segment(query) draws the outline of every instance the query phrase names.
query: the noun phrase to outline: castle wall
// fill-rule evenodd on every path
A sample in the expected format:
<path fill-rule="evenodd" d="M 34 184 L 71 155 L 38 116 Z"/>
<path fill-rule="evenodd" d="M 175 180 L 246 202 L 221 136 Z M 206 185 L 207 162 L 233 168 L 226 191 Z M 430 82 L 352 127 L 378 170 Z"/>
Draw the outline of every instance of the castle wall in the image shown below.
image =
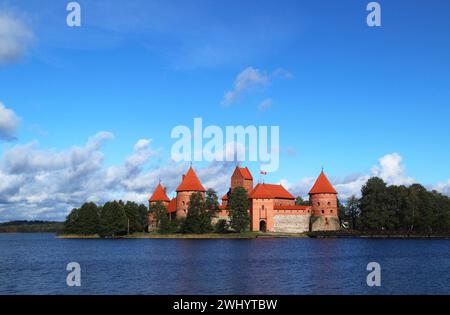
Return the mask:
<path fill-rule="evenodd" d="M 273 199 L 252 199 L 251 212 L 250 210 L 251 222 L 251 231 L 260 231 L 260 222 L 265 220 L 266 224 L 266 230 L 270 232 L 273 228 Z"/>
<path fill-rule="evenodd" d="M 275 199 L 274 202 L 275 205 L 282 206 L 295 206 L 295 200 L 287 199 Z"/>
<path fill-rule="evenodd" d="M 334 216 L 322 216 L 318 217 L 312 217 L 311 220 L 311 231 L 333 231 L 340 230 L 340 225 L 339 218 L 338 218 Z"/>
<path fill-rule="evenodd" d="M 249 193 L 253 190 L 253 180 L 249 180 L 245 179 L 243 182 L 243 186 L 246 190 L 248 194 Z"/>
<path fill-rule="evenodd" d="M 274 225 L 272 230 L 273 232 L 288 233 L 302 233 L 309 232 L 310 224 L 310 213 L 305 213 L 299 214 L 301 213 L 289 214 L 284 213 L 282 214 L 275 214 L 273 218 Z"/>

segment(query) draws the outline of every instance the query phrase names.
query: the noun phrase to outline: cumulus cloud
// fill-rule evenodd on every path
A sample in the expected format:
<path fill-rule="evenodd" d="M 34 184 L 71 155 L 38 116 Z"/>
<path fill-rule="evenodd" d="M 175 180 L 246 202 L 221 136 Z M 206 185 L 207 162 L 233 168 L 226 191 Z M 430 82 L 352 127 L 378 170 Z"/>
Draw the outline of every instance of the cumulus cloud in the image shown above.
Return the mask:
<path fill-rule="evenodd" d="M 402 157 L 397 153 L 392 153 L 384 156 L 379 159 L 379 165 L 373 167 L 372 172 L 373 176 L 376 176 L 381 178 L 389 184 L 392 185 L 410 185 L 416 182 L 414 179 L 406 176 L 405 172 L 405 168 L 402 164 Z"/>
<path fill-rule="evenodd" d="M 4 13 L 0 12 L 0 64 L 5 64 L 14 62 L 25 54 L 34 37 L 33 32 L 23 19 L 10 13 Z"/>
<path fill-rule="evenodd" d="M 20 219 L 40 219 L 63 220 L 71 209 L 78 206 L 87 201 L 92 201 L 100 204 L 113 199 L 130 200 L 145 204 L 160 179 L 169 192 L 173 194 L 180 182 L 182 176 L 187 170 L 189 164 L 180 164 L 169 160 L 165 163 L 160 161 L 160 151 L 152 148 L 152 141 L 148 139 L 142 139 L 136 142 L 132 151 L 121 164 L 105 166 L 102 149 L 105 142 L 114 138 L 113 134 L 108 132 L 100 132 L 87 140 L 83 146 L 75 146 L 62 150 L 42 149 L 37 141 L 14 146 L 6 150 L 0 160 L 0 221 Z M 213 188 L 221 193 L 225 191 L 229 185 L 229 177 L 236 162 L 212 162 L 204 166 L 196 168 L 199 176 L 206 188 Z M 159 166 L 153 168 L 149 165 L 152 159 L 157 159 Z M 234 154 L 232 150 L 224 150 L 222 154 Z"/>
<path fill-rule="evenodd" d="M 230 106 L 238 101 L 244 94 L 250 90 L 254 89 L 261 88 L 268 86 L 274 79 L 292 79 L 293 75 L 286 70 L 279 68 L 275 70 L 272 74 L 268 74 L 264 71 L 252 67 L 248 67 L 240 72 L 237 76 L 234 82 L 233 89 L 226 92 L 222 101 L 222 105 L 226 106 Z"/>
<path fill-rule="evenodd" d="M 19 124 L 20 120 L 12 109 L 10 109 L 6 108 L 4 104 L 0 101 L 0 140 L 3 140 L 10 141 L 15 139 L 15 134 Z M 1 48 L 1 44 L 0 42 L 0 46 Z"/>
<path fill-rule="evenodd" d="M 413 178 L 406 176 L 405 168 L 402 162 L 402 158 L 398 153 L 386 154 L 378 160 L 378 164 L 373 166 L 370 172 L 350 175 L 342 179 L 334 178 L 329 178 L 335 188 L 339 192 L 339 196 L 343 201 L 353 195 L 360 196 L 362 186 L 372 177 L 380 177 L 389 185 L 410 185 L 416 182 Z M 291 184 L 287 180 L 282 181 L 295 195 L 306 196 L 313 185 L 316 178 L 309 177 L 302 179 L 296 183 Z"/>

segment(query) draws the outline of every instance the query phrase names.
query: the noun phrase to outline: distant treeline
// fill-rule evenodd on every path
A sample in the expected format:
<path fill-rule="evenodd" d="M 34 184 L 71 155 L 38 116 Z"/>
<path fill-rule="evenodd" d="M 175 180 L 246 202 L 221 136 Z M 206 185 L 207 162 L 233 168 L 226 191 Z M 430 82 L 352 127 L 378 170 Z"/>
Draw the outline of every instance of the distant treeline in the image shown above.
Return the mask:
<path fill-rule="evenodd" d="M 446 233 L 450 232 L 450 198 L 436 191 L 429 191 L 420 184 L 414 184 L 410 186 L 396 186 L 394 185 L 388 186 L 381 178 L 375 177 L 368 180 L 361 190 L 361 198 L 352 197 L 348 199 L 345 205 L 340 205 L 339 210 L 341 222 L 348 225 L 348 229 L 364 232 L 393 232 L 407 234 L 433 234 Z"/>
<path fill-rule="evenodd" d="M 0 223 L 0 233 L 58 233 L 62 231 L 63 227 L 63 222 L 47 221 L 28 221 L 22 220 L 20 221 L 13 221 L 2 223 Z"/>
<path fill-rule="evenodd" d="M 134 202 L 126 202 L 120 201 L 106 202 L 103 206 L 97 206 L 94 202 L 85 203 L 79 208 L 73 209 L 67 217 L 64 223 L 63 233 L 70 234 L 75 234 L 88 235 L 97 234 L 101 236 L 120 236 L 128 233 L 143 232 L 147 230 L 148 222 L 148 208 L 144 205 L 140 205 Z"/>

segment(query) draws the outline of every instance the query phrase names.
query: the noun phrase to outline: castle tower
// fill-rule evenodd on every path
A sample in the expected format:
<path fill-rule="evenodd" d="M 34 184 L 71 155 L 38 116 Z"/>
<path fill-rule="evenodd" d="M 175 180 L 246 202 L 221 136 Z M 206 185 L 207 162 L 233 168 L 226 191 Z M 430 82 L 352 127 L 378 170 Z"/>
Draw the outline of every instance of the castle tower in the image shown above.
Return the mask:
<path fill-rule="evenodd" d="M 149 200 L 149 209 L 154 204 L 158 202 L 161 202 L 163 206 L 167 207 L 169 204 L 170 200 L 167 195 L 166 193 L 166 189 L 159 183 Z M 148 217 L 148 231 L 150 232 L 156 230 L 157 226 L 157 221 L 155 216 L 153 213 L 149 212 Z"/>
<path fill-rule="evenodd" d="M 169 205 L 170 200 L 166 193 L 166 189 L 159 183 L 154 192 L 152 196 L 151 196 L 149 200 L 149 203 L 150 207 L 153 203 L 154 204 L 159 201 L 160 202 L 165 206 L 167 207 L 168 203 Z"/>
<path fill-rule="evenodd" d="M 340 226 L 338 215 L 337 196 L 337 192 L 329 181 L 324 172 L 322 170 L 314 185 L 309 193 L 312 212 L 311 223 L 311 231 L 316 231 L 339 230 Z"/>
<path fill-rule="evenodd" d="M 251 173 L 247 166 L 244 168 L 237 166 L 231 178 L 231 190 L 232 190 L 236 187 L 240 186 L 246 189 L 248 194 L 249 193 L 253 190 L 253 178 Z"/>
<path fill-rule="evenodd" d="M 186 218 L 190 197 L 194 192 L 200 192 L 205 199 L 205 189 L 201 183 L 192 167 L 190 167 L 187 173 L 183 175 L 182 182 L 176 190 L 177 194 L 176 201 L 176 215 L 177 219 Z"/>

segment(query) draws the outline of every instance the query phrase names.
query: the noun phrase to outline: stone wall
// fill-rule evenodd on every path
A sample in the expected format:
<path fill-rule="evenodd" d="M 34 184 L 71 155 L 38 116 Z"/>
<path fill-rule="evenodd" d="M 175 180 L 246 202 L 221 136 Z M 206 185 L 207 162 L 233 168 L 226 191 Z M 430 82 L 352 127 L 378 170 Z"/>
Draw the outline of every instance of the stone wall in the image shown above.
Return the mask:
<path fill-rule="evenodd" d="M 318 217 L 312 217 L 311 220 L 311 231 L 333 231 L 340 230 L 340 223 L 338 218 L 334 216 L 320 216 Z"/>
<path fill-rule="evenodd" d="M 272 232 L 289 233 L 300 233 L 309 232 L 310 218 L 310 214 L 292 215 L 287 214 L 285 215 L 278 214 L 273 217 L 274 226 L 273 226 Z"/>

